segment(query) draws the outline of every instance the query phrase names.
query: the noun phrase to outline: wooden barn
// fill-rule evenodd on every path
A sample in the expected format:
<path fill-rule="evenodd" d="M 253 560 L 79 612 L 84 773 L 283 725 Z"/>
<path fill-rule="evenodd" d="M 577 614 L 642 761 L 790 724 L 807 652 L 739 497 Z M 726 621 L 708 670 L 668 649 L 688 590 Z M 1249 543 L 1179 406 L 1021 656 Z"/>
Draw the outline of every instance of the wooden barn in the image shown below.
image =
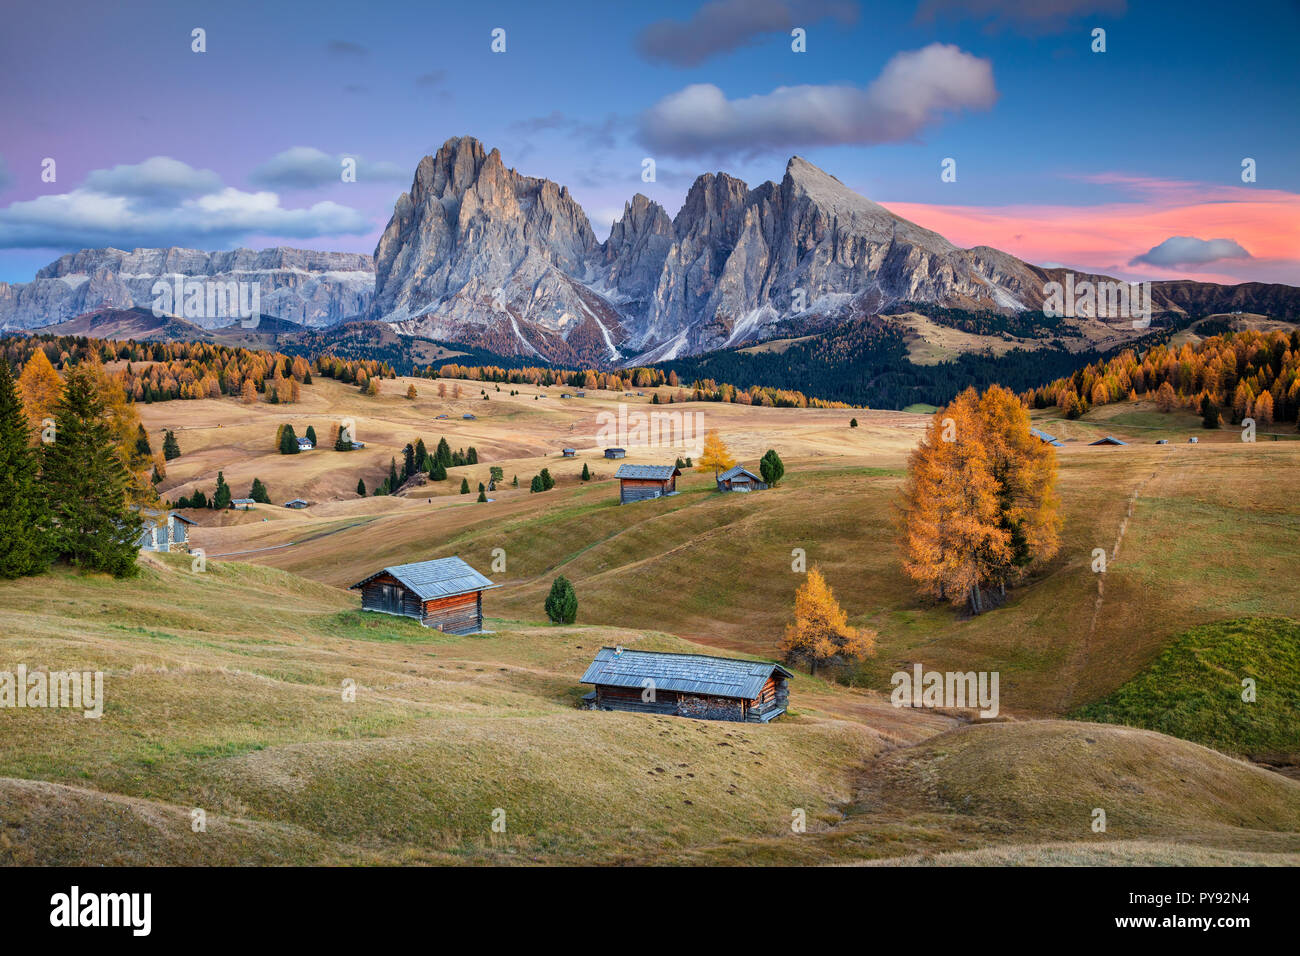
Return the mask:
<path fill-rule="evenodd" d="M 675 466 L 659 466 L 622 464 L 614 476 L 620 481 L 620 504 L 657 498 L 676 493 L 675 480 L 681 473 Z"/>
<path fill-rule="evenodd" d="M 189 527 L 197 526 L 195 522 L 173 511 L 165 514 L 151 510 L 144 510 L 140 512 L 142 524 L 135 546 L 141 550 L 158 552 L 189 551 Z"/>
<path fill-rule="evenodd" d="M 769 487 L 760 477 L 742 466 L 738 465 L 718 475 L 716 480 L 718 490 L 724 492 L 748 492 L 752 490 L 763 490 Z"/>
<path fill-rule="evenodd" d="M 350 589 L 361 589 L 363 610 L 415 618 L 425 626 L 456 634 L 476 633 L 482 630 L 482 594 L 486 590 L 498 587 L 457 556 L 387 567 L 352 585 Z"/>
<path fill-rule="evenodd" d="M 625 457 L 626 453 L 625 449 L 616 447 L 613 447 L 604 449 L 604 457 L 607 459 L 620 459 Z"/>
<path fill-rule="evenodd" d="M 705 719 L 767 723 L 785 713 L 788 703 L 788 683 L 793 673 L 774 663 L 688 654 L 649 652 L 605 647 L 600 650 L 580 681 L 596 688 L 582 699 L 588 709 L 632 711 Z"/>

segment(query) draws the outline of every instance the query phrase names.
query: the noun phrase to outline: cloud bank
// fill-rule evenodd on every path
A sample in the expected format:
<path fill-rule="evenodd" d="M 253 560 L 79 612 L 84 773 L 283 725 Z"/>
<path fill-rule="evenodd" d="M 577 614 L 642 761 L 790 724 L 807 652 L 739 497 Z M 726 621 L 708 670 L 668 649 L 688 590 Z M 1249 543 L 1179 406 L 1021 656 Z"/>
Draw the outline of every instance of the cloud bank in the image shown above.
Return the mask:
<path fill-rule="evenodd" d="M 951 45 L 935 43 L 919 50 L 896 54 L 866 89 L 844 85 L 808 85 L 780 87 L 770 93 L 729 100 L 720 88 L 709 83 L 693 84 L 660 100 L 639 118 L 639 138 L 644 145 L 659 153 L 681 157 L 827 145 L 868 145 L 909 140 L 948 113 L 966 109 L 988 109 L 998 100 L 991 63 Z"/>

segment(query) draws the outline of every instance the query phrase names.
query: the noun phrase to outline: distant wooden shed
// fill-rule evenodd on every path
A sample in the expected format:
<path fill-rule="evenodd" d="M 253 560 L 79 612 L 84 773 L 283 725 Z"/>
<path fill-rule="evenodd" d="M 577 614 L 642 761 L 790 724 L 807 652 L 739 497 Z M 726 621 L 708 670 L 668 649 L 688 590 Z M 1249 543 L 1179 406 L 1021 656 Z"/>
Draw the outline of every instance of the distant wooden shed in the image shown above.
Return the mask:
<path fill-rule="evenodd" d="M 1091 446 L 1104 445 L 1125 446 L 1127 443 L 1112 436 L 1108 435 L 1104 437 L 1088 444 Z"/>
<path fill-rule="evenodd" d="M 613 447 L 604 449 L 604 457 L 607 459 L 621 459 L 625 457 L 626 453 L 625 449 L 617 447 Z"/>
<path fill-rule="evenodd" d="M 742 466 L 738 465 L 718 475 L 716 480 L 718 490 L 724 492 L 748 492 L 754 490 L 763 490 L 769 487 L 760 477 Z"/>
<path fill-rule="evenodd" d="M 460 634 L 476 633 L 482 630 L 482 593 L 497 586 L 457 556 L 387 567 L 350 586 L 362 592 L 362 609 L 369 611 L 411 617 L 430 627 L 449 633 Z"/>
<path fill-rule="evenodd" d="M 562 451 L 562 457 L 567 459 L 576 458 L 576 450 L 573 448 L 564 448 Z"/>
<path fill-rule="evenodd" d="M 197 526 L 195 522 L 173 511 L 165 514 L 150 510 L 141 511 L 142 525 L 135 546 L 141 550 L 160 552 L 189 551 L 189 526 Z"/>
<path fill-rule="evenodd" d="M 675 480 L 681 473 L 674 465 L 662 466 L 622 464 L 614 476 L 620 481 L 620 504 L 653 499 L 676 493 Z"/>
<path fill-rule="evenodd" d="M 583 700 L 588 709 L 632 711 L 705 719 L 767 723 L 785 713 L 788 703 L 788 683 L 794 675 L 779 664 L 700 655 L 638 651 L 603 646 L 580 680 L 595 687 Z"/>

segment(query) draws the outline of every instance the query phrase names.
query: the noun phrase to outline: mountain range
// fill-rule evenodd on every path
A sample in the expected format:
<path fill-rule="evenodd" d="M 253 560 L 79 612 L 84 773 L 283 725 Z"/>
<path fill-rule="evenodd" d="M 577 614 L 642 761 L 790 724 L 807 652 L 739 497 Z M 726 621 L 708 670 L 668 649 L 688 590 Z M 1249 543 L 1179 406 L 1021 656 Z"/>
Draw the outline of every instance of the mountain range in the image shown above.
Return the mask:
<path fill-rule="evenodd" d="M 675 217 L 641 193 L 632 197 L 602 243 L 567 187 L 506 168 L 499 152 L 468 136 L 451 138 L 417 165 L 410 190 L 400 196 L 372 257 L 281 248 L 210 253 L 186 249 L 88 250 L 62 257 L 26 285 L 0 286 L 0 328 L 31 328 L 59 322 L 98 308 L 149 304 L 154 280 L 175 274 L 262 283 L 261 313 L 313 326 L 326 326 L 357 318 L 387 324 L 400 333 L 553 364 L 600 366 L 646 364 L 820 333 L 855 319 L 906 312 L 915 326 L 917 308 L 1025 316 L 1025 326 L 1043 309 L 1050 283 L 1067 283 L 1067 269 L 1037 267 L 987 245 L 964 249 L 852 191 L 839 180 L 798 156 L 790 158 L 782 180 L 753 187 L 723 172 L 699 175 Z M 1300 288 L 1251 282 L 1232 286 L 1173 280 L 1151 283 L 1152 307 L 1157 316 L 1192 317 L 1248 310 L 1291 321 L 1300 320 Z M 1142 334 L 1128 317 L 1101 320 L 1084 316 L 1045 323 L 1027 338 L 1059 337 L 1064 348 L 1112 346 Z M 1073 272 L 1072 283 L 1114 281 L 1108 277 Z M 229 324 L 225 318 L 194 323 L 209 328 Z"/>
<path fill-rule="evenodd" d="M 278 247 L 257 251 L 246 249 L 212 252 L 174 247 L 122 250 L 114 248 L 88 249 L 65 255 L 37 272 L 33 282 L 18 284 L 0 283 L 0 329 L 28 329 L 54 325 L 100 309 L 151 308 L 155 301 L 154 284 L 160 281 L 172 283 L 177 276 L 217 282 L 259 282 L 261 313 L 309 326 L 328 326 L 366 311 L 374 289 L 373 258 L 364 254 L 315 251 Z M 188 320 L 204 328 L 218 328 L 231 323 L 227 316 L 191 316 Z"/>

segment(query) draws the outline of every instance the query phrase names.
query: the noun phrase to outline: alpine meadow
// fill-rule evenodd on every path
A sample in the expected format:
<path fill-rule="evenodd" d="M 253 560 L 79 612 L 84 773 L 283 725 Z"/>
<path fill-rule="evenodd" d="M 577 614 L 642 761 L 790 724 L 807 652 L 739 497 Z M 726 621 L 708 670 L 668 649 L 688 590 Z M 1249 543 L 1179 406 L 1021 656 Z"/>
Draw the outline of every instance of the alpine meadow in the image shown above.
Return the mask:
<path fill-rule="evenodd" d="M 405 928 L 434 899 L 490 922 L 537 926 L 505 879 L 444 889 L 410 881 L 406 867 L 548 868 L 572 898 L 588 889 L 623 910 L 651 893 L 623 875 L 672 866 L 719 909 L 777 892 L 727 868 L 799 869 L 812 900 L 868 898 L 885 934 L 947 914 L 1014 938 L 1034 911 L 1086 936 L 1144 927 L 1245 930 L 1282 916 L 1276 882 L 1239 871 L 1300 865 L 1300 127 L 1295 118 L 1300 10 L 1271 0 L 1253 17 L 1213 4 L 907 2 L 679 0 L 652 5 L 490 3 L 483 10 L 198 3 L 178 12 L 146 0 L 113 11 L 67 0 L 7 14 L 0 56 L 21 92 L 0 108 L 0 870 L 12 878 L 5 922 L 189 941 L 201 932 L 188 900 L 227 912 L 214 938 L 336 939 L 311 904 L 342 892 L 344 908 Z M 980 867 L 982 880 L 946 883 L 952 867 Z"/>

